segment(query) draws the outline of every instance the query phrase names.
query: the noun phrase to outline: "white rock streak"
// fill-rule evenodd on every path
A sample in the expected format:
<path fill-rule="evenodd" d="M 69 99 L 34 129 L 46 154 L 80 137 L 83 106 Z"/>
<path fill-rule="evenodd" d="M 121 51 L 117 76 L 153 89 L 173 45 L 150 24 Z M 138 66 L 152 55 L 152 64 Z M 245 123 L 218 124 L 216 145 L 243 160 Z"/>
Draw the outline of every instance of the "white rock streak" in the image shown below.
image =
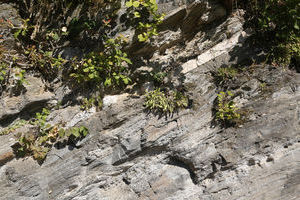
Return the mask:
<path fill-rule="evenodd" d="M 227 53 L 235 47 L 239 42 L 243 42 L 240 40 L 244 40 L 247 32 L 241 31 L 232 36 L 231 38 L 220 43 L 216 45 L 210 49 L 199 55 L 197 59 L 191 60 L 190 60 L 182 65 L 182 69 L 181 73 L 185 74 L 198 67 L 206 63 L 223 54 Z"/>

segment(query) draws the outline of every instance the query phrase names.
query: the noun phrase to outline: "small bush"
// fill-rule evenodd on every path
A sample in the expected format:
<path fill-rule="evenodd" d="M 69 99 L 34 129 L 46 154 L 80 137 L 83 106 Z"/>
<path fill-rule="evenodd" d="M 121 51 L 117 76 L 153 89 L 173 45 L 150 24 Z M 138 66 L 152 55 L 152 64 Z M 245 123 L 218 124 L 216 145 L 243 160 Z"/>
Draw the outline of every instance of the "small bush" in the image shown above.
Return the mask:
<path fill-rule="evenodd" d="M 5 135 L 6 134 L 13 131 L 19 128 L 28 123 L 34 126 L 37 132 L 23 133 L 17 133 L 18 142 L 13 146 L 15 154 L 19 157 L 31 156 L 40 163 L 43 162 L 46 157 L 48 152 L 50 151 L 53 146 L 59 142 L 68 141 L 70 140 L 75 141 L 80 139 L 84 137 L 88 134 L 88 129 L 85 127 L 74 127 L 66 129 L 62 128 L 62 124 L 57 124 L 53 126 L 47 123 L 47 118 L 50 113 L 49 110 L 44 108 L 41 113 L 37 113 L 34 119 L 28 122 L 23 120 L 19 121 L 11 127 L 4 131 Z"/>
<path fill-rule="evenodd" d="M 218 68 L 217 72 L 214 73 L 215 75 L 216 80 L 220 85 L 230 80 L 235 78 L 237 76 L 237 72 L 238 73 L 236 68 L 230 66 L 228 67 L 224 67 Z"/>
<path fill-rule="evenodd" d="M 26 124 L 28 124 L 28 121 L 24 120 L 19 120 L 13 123 L 13 124 L 8 127 L 4 128 L 0 133 L 0 135 L 5 135 L 9 134 L 19 128 L 25 125 Z"/>
<path fill-rule="evenodd" d="M 33 156 L 33 158 L 39 162 L 43 162 L 47 155 L 47 154 L 56 143 L 63 140 L 69 140 L 71 139 L 76 140 L 86 136 L 88 133 L 88 131 L 86 127 L 74 127 L 66 130 L 57 126 L 53 126 L 47 130 L 47 132 L 35 134 L 37 133 L 34 133 L 20 134 L 18 138 L 18 143 L 14 145 L 14 150 L 17 156 L 22 157 L 29 156 Z"/>
<path fill-rule="evenodd" d="M 151 76 L 153 80 L 155 85 L 158 86 L 162 85 L 165 77 L 167 77 L 167 73 L 165 72 L 151 72 Z"/>
<path fill-rule="evenodd" d="M 121 50 L 122 46 L 122 42 L 123 42 L 121 38 L 114 39 L 108 39 L 105 43 L 105 48 L 103 52 L 93 52 L 89 54 L 83 59 L 80 61 L 74 62 L 73 67 L 74 71 L 70 76 L 75 78 L 79 83 L 84 82 L 93 82 L 97 84 L 101 84 L 107 87 L 114 87 L 122 85 L 122 84 L 127 85 L 132 80 L 128 76 L 128 64 L 132 64 L 131 60 L 128 58 L 126 53 Z"/>
<path fill-rule="evenodd" d="M 102 108 L 103 102 L 102 98 L 99 94 L 99 96 L 93 96 L 89 98 L 84 98 L 82 99 L 80 108 L 83 110 L 87 110 L 95 106 L 96 108 L 96 109 L 100 110 Z"/>
<path fill-rule="evenodd" d="M 157 28 L 158 25 L 162 23 L 164 16 L 163 14 L 159 14 L 157 11 L 158 7 L 156 1 L 157 0 L 129 0 L 126 2 L 126 6 L 130 9 L 129 10 L 133 12 L 133 15 L 137 22 L 137 29 L 141 32 L 138 36 L 139 41 L 142 42 L 146 42 L 150 40 L 152 36 L 158 35 Z M 144 10 L 147 10 L 149 16 L 145 17 L 146 16 L 142 14 Z M 150 15 L 152 20 L 148 20 Z"/>
<path fill-rule="evenodd" d="M 10 64 L 3 62 L 0 61 L 0 94 L 9 86 L 11 90 L 12 91 L 16 91 L 23 88 L 24 86 L 24 84 L 28 84 L 28 83 L 25 78 L 25 73 L 27 72 L 23 69 L 22 69 L 16 65 L 15 60 L 12 60 Z"/>
<path fill-rule="evenodd" d="M 241 119 L 241 116 L 238 109 L 236 107 L 234 101 L 231 100 L 231 97 L 234 95 L 229 91 L 225 92 L 220 92 L 218 95 L 217 100 L 216 115 L 216 119 L 220 121 L 223 125 L 229 125 L 234 124 L 238 121 L 237 120 Z"/>
<path fill-rule="evenodd" d="M 256 7 L 252 6 L 252 10 L 256 9 L 252 14 L 256 13 L 254 20 L 257 20 L 257 35 L 262 37 L 262 41 L 269 43 L 265 46 L 271 46 L 270 51 L 270 56 L 271 60 L 281 63 L 289 64 L 292 58 L 296 58 L 299 63 L 300 41 L 299 37 L 300 33 L 300 24 L 299 20 L 300 6 L 299 1 L 295 0 L 256 0 L 255 6 Z"/>
<path fill-rule="evenodd" d="M 169 93 L 165 93 L 160 90 L 162 89 L 157 89 L 147 93 L 144 105 L 146 106 L 146 108 L 152 111 L 155 111 L 163 113 L 172 113 L 177 110 L 181 108 L 186 108 L 188 105 L 188 98 L 180 92 L 176 91 L 172 91 Z"/>
<path fill-rule="evenodd" d="M 34 45 L 32 45 L 25 49 L 24 53 L 27 57 L 30 63 L 30 67 L 42 73 L 47 81 L 55 78 L 58 76 L 58 72 L 63 66 L 67 61 L 62 58 L 59 55 L 56 59 L 53 55 L 53 51 L 44 51 L 40 49 L 39 49 Z"/>

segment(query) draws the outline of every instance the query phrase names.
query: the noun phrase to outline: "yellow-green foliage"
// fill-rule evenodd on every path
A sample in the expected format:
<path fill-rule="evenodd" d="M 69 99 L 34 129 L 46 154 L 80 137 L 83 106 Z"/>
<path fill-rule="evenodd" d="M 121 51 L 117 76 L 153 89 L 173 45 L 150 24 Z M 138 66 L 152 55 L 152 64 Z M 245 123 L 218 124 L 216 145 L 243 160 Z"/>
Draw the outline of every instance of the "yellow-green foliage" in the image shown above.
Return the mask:
<path fill-rule="evenodd" d="M 216 119 L 220 121 L 224 124 L 233 124 L 238 120 L 242 117 L 241 116 L 238 109 L 235 105 L 234 101 L 231 100 L 233 94 L 229 91 L 226 92 L 220 92 L 218 95 L 217 100 L 216 115 Z"/>
<path fill-rule="evenodd" d="M 138 35 L 138 38 L 140 42 L 144 42 L 148 41 L 151 37 L 157 35 L 157 26 L 162 23 L 164 16 L 163 14 L 159 14 L 157 11 L 158 7 L 156 1 L 157 0 L 129 0 L 125 3 L 127 7 L 132 9 L 134 14 L 135 19 L 136 18 L 142 18 L 142 9 L 146 8 L 152 18 L 152 22 L 148 21 L 142 22 L 144 21 L 139 21 L 137 28 L 143 32 Z"/>
<path fill-rule="evenodd" d="M 271 56 L 275 59 L 274 60 L 280 63 L 285 63 L 287 64 L 291 62 L 291 58 L 293 58 L 294 57 L 297 63 L 300 64 L 300 37 L 291 37 L 289 40 L 289 41 L 281 43 L 274 47 L 273 47 Z"/>
<path fill-rule="evenodd" d="M 59 74 L 59 70 L 63 70 L 61 66 L 67 66 L 71 65 L 72 70 L 66 70 L 69 75 L 77 80 L 78 83 L 91 83 L 96 85 L 100 88 L 107 87 L 113 88 L 129 84 L 131 80 L 128 75 L 128 65 L 132 64 L 126 53 L 123 51 L 124 41 L 120 37 L 112 38 L 112 32 L 118 19 L 117 12 L 121 7 L 123 1 L 119 0 L 82 0 L 30 0 L 26 1 L 20 0 L 16 1 L 24 18 L 23 26 L 19 29 L 15 28 L 14 36 L 23 45 L 24 53 L 27 57 L 33 69 L 40 71 L 46 79 L 52 80 Z M 125 0 L 129 18 L 134 18 L 137 23 L 134 25 L 139 34 L 138 37 L 140 41 L 148 41 L 153 35 L 157 35 L 157 26 L 162 22 L 163 16 L 157 12 L 157 5 L 156 0 Z M 94 40 L 99 42 L 99 49 L 87 54 L 81 59 L 76 58 L 70 62 L 65 60 L 60 57 L 54 57 L 52 53 L 67 41 L 73 41 L 84 40 L 88 43 Z M 52 10 L 56 11 L 54 16 Z"/>
<path fill-rule="evenodd" d="M 5 82 L 7 74 L 7 65 L 5 63 L 1 63 L 0 61 L 0 83 L 2 87 L 2 83 Z"/>
<path fill-rule="evenodd" d="M 15 39 L 24 39 L 30 32 L 35 27 L 31 25 L 29 25 L 29 21 L 31 20 L 27 19 L 25 20 L 23 20 L 23 24 L 21 28 L 17 29 L 14 34 Z"/>
<path fill-rule="evenodd" d="M 86 136 L 88 133 L 88 131 L 86 127 L 76 127 L 70 128 L 66 130 L 56 125 L 57 126 L 50 127 L 47 131 L 42 134 L 43 133 L 31 133 L 23 134 L 19 135 L 18 143 L 16 146 L 15 152 L 18 156 L 22 157 L 27 156 L 33 156 L 33 158 L 39 162 L 41 162 L 46 158 L 47 154 L 56 143 L 64 140 L 68 140 L 71 138 L 74 140 L 76 140 Z"/>
<path fill-rule="evenodd" d="M 23 126 L 29 122 L 25 120 L 19 120 L 17 121 L 8 127 L 4 128 L 0 133 L 0 135 L 5 135 L 9 134 L 19 128 Z"/>
<path fill-rule="evenodd" d="M 146 108 L 152 111 L 156 111 L 164 113 L 172 113 L 180 108 L 186 108 L 188 105 L 188 98 L 181 93 L 177 91 L 171 91 L 170 93 L 166 93 L 160 90 L 161 89 L 157 89 L 147 93 L 145 97 L 145 101 L 144 106 L 145 104 Z"/>
<path fill-rule="evenodd" d="M 237 75 L 237 69 L 234 68 L 230 66 L 226 67 L 222 67 L 217 70 L 216 74 L 216 78 L 219 84 L 222 84 L 227 81 L 236 77 Z"/>
<path fill-rule="evenodd" d="M 93 82 L 97 84 L 102 84 L 107 87 L 112 86 L 114 87 L 123 84 L 127 85 L 131 80 L 127 75 L 128 71 L 128 64 L 132 64 L 131 60 L 128 58 L 126 53 L 121 50 L 123 41 L 120 37 L 115 39 L 108 39 L 105 43 L 105 48 L 103 52 L 93 52 L 89 54 L 83 59 L 80 61 L 74 62 L 73 67 L 74 71 L 70 76 L 75 78 L 79 82 Z"/>

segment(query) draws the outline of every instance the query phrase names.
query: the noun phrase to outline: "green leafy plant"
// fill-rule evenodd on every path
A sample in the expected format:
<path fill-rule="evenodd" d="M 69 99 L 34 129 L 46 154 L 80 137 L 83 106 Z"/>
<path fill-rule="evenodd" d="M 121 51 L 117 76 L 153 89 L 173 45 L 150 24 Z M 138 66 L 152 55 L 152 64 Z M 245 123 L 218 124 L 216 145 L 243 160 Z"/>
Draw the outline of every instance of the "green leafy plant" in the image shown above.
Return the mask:
<path fill-rule="evenodd" d="M 14 34 L 15 39 L 23 39 L 28 36 L 29 33 L 33 31 L 32 30 L 34 27 L 29 23 L 30 19 L 25 19 L 24 21 L 23 19 L 23 24 L 21 28 L 17 29 Z"/>
<path fill-rule="evenodd" d="M 281 63 L 288 64 L 290 63 L 292 58 L 295 58 L 296 63 L 300 64 L 300 37 L 291 37 L 289 40 L 289 41 L 281 43 L 277 45 L 272 48 L 272 52 L 270 53 L 270 57 L 277 63 Z"/>
<path fill-rule="evenodd" d="M 36 125 L 38 128 L 40 133 L 44 134 L 44 133 L 47 129 L 51 127 L 51 125 L 46 123 L 47 118 L 50 113 L 49 109 L 43 108 L 41 113 L 37 112 L 35 117 L 31 122 L 32 125 Z"/>
<path fill-rule="evenodd" d="M 13 71 L 14 81 L 15 82 L 17 86 L 23 86 L 24 84 L 28 84 L 28 83 L 25 78 L 25 73 L 27 72 L 23 69 L 16 67 L 15 67 L 11 70 Z"/>
<path fill-rule="evenodd" d="M 15 38 L 19 40 L 20 49 L 23 49 L 28 61 L 29 61 L 31 70 L 40 71 L 46 80 L 48 80 L 57 78 L 59 70 L 67 62 L 59 56 L 54 58 L 53 53 L 60 48 L 66 41 L 70 41 L 87 39 L 87 41 L 96 39 L 98 41 L 102 41 L 108 34 L 110 27 L 104 25 L 103 19 L 115 16 L 121 5 L 121 1 L 104 0 L 55 0 L 51 1 L 47 0 L 16 0 L 15 2 L 18 6 L 21 16 L 25 19 L 21 28 L 15 27 L 11 24 Z M 53 15 L 53 10 L 55 10 L 55 15 Z"/>
<path fill-rule="evenodd" d="M 223 123 L 223 125 L 228 125 L 235 124 L 241 117 L 241 116 L 238 109 L 235 104 L 231 99 L 233 95 L 230 91 L 226 91 L 228 92 L 220 92 L 217 96 L 216 118 L 216 119 Z"/>
<path fill-rule="evenodd" d="M 270 57 L 273 61 L 281 63 L 290 63 L 292 57 L 297 58 L 296 59 L 299 64 L 300 40 L 299 36 L 300 34 L 300 24 L 299 20 L 300 6 L 299 1 L 293 0 L 264 0 L 266 1 L 257 0 L 256 6 L 257 20 L 257 24 L 258 26 L 257 31 L 259 35 L 263 36 L 263 40 L 270 38 L 268 46 L 271 46 Z"/>
<path fill-rule="evenodd" d="M 102 103 L 102 98 L 101 96 L 97 96 L 95 97 L 87 98 L 83 98 L 82 101 L 80 108 L 83 110 L 87 110 L 93 107 L 94 105 L 97 109 L 101 109 L 103 102 Z"/>
<path fill-rule="evenodd" d="M 83 138 L 88 134 L 88 130 L 85 126 L 78 127 L 74 127 L 65 129 L 62 124 L 51 125 L 47 123 L 47 118 L 50 113 L 50 111 L 44 108 L 41 113 L 37 113 L 34 119 L 29 122 L 23 121 L 18 122 L 11 127 L 7 129 L 4 133 L 9 133 L 26 124 L 29 123 L 35 127 L 36 127 L 37 132 L 22 133 L 17 134 L 18 143 L 13 146 L 14 150 L 17 156 L 21 157 L 28 156 L 33 156 L 33 158 L 39 162 L 43 162 L 47 155 L 47 154 L 56 143 L 67 141 L 75 141 Z"/>
<path fill-rule="evenodd" d="M 147 20 L 141 21 L 139 21 L 138 24 L 137 29 L 143 32 L 138 35 L 138 38 L 140 42 L 144 42 L 149 41 L 150 38 L 156 35 L 158 35 L 157 30 L 157 26 L 162 23 L 164 16 L 163 14 L 159 14 L 157 11 L 158 7 L 156 1 L 157 0 L 130 0 L 126 2 L 126 7 L 133 9 L 134 17 L 139 19 L 143 19 L 142 10 L 146 9 L 152 18 L 151 22 Z"/>
<path fill-rule="evenodd" d="M 109 86 L 115 87 L 123 84 L 127 85 L 132 80 L 127 76 L 128 70 L 127 65 L 132 63 L 130 59 L 128 58 L 126 53 L 121 50 L 122 46 L 122 38 L 118 38 L 114 39 L 110 39 L 106 40 L 105 44 L 105 48 L 103 52 L 93 52 L 87 55 L 85 58 L 78 62 L 74 62 L 73 66 L 74 72 L 69 75 L 75 78 L 79 82 L 93 82 L 98 84 L 102 84 L 106 87 L 111 87 Z"/>
<path fill-rule="evenodd" d="M 4 83 L 7 78 L 7 72 L 8 68 L 7 64 L 6 64 L 2 62 L 0 62 L 0 83 L 2 86 L 3 81 Z"/>
<path fill-rule="evenodd" d="M 218 68 L 218 69 L 215 75 L 217 80 L 219 84 L 221 84 L 231 79 L 234 79 L 237 75 L 237 69 L 230 66 L 228 67 L 222 67 Z"/>
<path fill-rule="evenodd" d="M 145 97 L 145 101 L 144 106 L 148 109 L 152 111 L 156 111 L 164 113 L 172 113 L 180 108 L 186 108 L 188 105 L 188 98 L 184 95 L 181 93 L 177 91 L 171 91 L 169 94 L 165 93 L 158 88 L 158 89 L 148 92 Z"/>
<path fill-rule="evenodd" d="M 154 83 L 158 86 L 159 86 L 164 83 L 163 82 L 164 79 L 167 75 L 167 73 L 163 72 L 153 72 L 155 73 L 151 73 L 152 79 L 153 77 Z"/>
<path fill-rule="evenodd" d="M 31 68 L 39 71 L 43 74 L 45 79 L 49 80 L 49 79 L 57 77 L 57 73 L 64 65 L 67 61 L 59 56 L 56 59 L 53 55 L 53 51 L 42 51 L 44 50 L 38 49 L 34 44 L 26 49 L 25 49 L 24 53 L 27 57 L 30 63 Z"/>
<path fill-rule="evenodd" d="M 16 65 L 14 58 L 13 61 L 9 64 L 0 61 L 0 82 L 1 86 L 0 87 L 2 90 L 0 94 L 7 85 L 8 87 L 8 83 L 10 83 L 10 88 L 18 89 L 25 85 L 23 84 L 28 84 L 25 77 L 26 70 L 22 69 Z"/>
<path fill-rule="evenodd" d="M 62 38 L 63 36 L 67 36 L 69 33 L 67 27 L 65 27 L 65 26 L 60 29 L 62 30 L 54 29 L 47 31 L 46 36 L 47 37 L 45 37 L 48 42 L 52 44 L 55 43 L 59 42 Z"/>
<path fill-rule="evenodd" d="M 28 124 L 28 121 L 24 120 L 19 120 L 17 121 L 8 127 L 7 127 L 0 132 L 0 135 L 5 135 L 9 134 L 19 128 L 25 125 L 26 124 Z"/>
<path fill-rule="evenodd" d="M 14 148 L 17 155 L 21 157 L 29 156 L 33 156 L 33 158 L 39 162 L 43 162 L 46 157 L 48 152 L 49 152 L 54 145 L 65 140 L 76 140 L 80 139 L 84 137 L 88 134 L 88 130 L 87 128 L 82 126 L 80 127 L 75 127 L 67 129 L 66 130 L 62 128 L 58 128 L 58 126 L 53 126 L 55 127 L 50 128 L 48 132 L 44 134 L 34 134 L 36 133 L 22 134 L 20 135 L 17 143 Z"/>

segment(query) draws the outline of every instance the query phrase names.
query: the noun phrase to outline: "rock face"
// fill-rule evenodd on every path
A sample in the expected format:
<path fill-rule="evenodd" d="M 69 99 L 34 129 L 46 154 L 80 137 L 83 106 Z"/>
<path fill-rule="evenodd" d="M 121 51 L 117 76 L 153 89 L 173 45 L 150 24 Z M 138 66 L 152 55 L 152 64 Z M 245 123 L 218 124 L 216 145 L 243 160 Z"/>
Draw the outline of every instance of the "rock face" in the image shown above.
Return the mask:
<path fill-rule="evenodd" d="M 81 111 L 78 106 L 68 106 L 52 112 L 48 120 L 54 123 L 60 121 L 66 122 L 68 126 L 83 125 L 89 128 L 90 133 L 86 138 L 75 145 L 59 149 L 53 148 L 42 165 L 37 164 L 32 158 L 14 159 L 11 147 L 15 140 L 12 135 L 0 136 L 0 199 L 7 200 L 59 199 L 64 200 L 110 200 L 157 199 L 180 200 L 255 199 L 276 200 L 300 199 L 300 74 L 287 69 L 271 66 L 254 64 L 246 67 L 248 72 L 241 72 L 228 88 L 236 94 L 235 101 L 239 107 L 246 111 L 247 119 L 239 127 L 224 128 L 214 123 L 214 106 L 217 93 L 226 85 L 216 85 L 212 73 L 222 66 L 247 63 L 252 58 L 259 59 L 258 51 L 247 42 L 248 33 L 243 28 L 243 11 L 239 10 L 226 19 L 226 11 L 218 1 L 199 1 L 158 1 L 160 9 L 164 11 L 173 10 L 168 14 L 156 40 L 147 47 L 137 49 L 136 54 L 152 54 L 149 63 L 170 71 L 168 81 L 174 87 L 185 87 L 191 101 L 189 108 L 169 116 L 161 117 L 145 112 L 143 105 L 144 97 L 131 94 L 113 95 L 104 97 L 104 106 L 100 112 L 93 108 L 87 111 Z M 6 125 L 8 115 L 18 117 L 31 105 L 41 102 L 45 104 L 62 99 L 69 94 L 68 89 L 59 87 L 55 92 L 44 92 L 42 81 L 32 76 L 33 83 L 29 85 L 25 93 L 16 97 L 1 97 L 0 112 L 0 120 Z"/>

